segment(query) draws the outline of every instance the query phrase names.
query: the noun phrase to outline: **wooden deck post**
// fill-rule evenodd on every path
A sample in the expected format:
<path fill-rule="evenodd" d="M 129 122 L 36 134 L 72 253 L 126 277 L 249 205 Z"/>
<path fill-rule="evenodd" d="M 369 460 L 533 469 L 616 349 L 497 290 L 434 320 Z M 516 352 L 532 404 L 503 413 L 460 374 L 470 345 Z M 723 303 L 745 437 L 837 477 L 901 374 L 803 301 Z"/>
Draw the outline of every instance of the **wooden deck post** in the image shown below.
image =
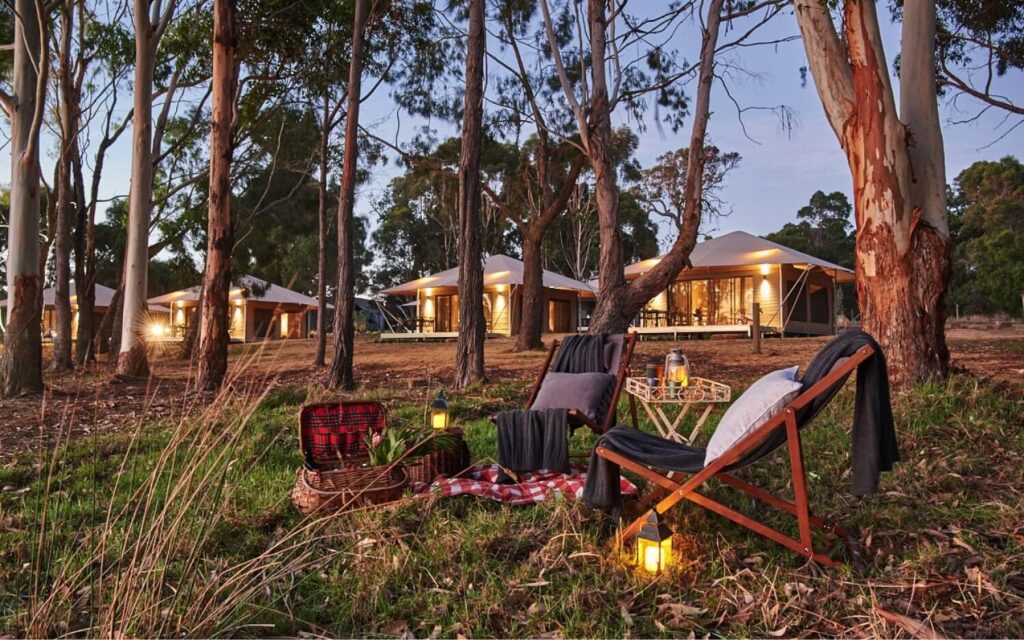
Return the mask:
<path fill-rule="evenodd" d="M 760 311 L 760 305 L 758 302 L 754 302 L 752 306 L 752 328 L 753 350 L 755 354 L 761 354 L 761 334 Z"/>

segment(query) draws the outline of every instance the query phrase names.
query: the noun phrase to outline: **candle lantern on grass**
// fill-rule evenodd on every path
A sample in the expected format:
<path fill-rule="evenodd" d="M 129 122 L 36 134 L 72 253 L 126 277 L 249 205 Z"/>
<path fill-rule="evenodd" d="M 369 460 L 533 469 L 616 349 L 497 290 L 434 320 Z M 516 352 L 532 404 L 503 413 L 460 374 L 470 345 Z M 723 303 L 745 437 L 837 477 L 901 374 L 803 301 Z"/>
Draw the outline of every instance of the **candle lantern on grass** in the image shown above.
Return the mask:
<path fill-rule="evenodd" d="M 672 561 L 672 530 L 663 522 L 661 514 L 655 508 L 637 535 L 636 561 L 638 566 L 650 574 L 661 574 L 666 570 Z"/>
<path fill-rule="evenodd" d="M 440 430 L 448 429 L 449 424 L 450 406 L 448 401 L 442 389 L 432 403 L 430 409 L 430 423 L 433 429 Z"/>

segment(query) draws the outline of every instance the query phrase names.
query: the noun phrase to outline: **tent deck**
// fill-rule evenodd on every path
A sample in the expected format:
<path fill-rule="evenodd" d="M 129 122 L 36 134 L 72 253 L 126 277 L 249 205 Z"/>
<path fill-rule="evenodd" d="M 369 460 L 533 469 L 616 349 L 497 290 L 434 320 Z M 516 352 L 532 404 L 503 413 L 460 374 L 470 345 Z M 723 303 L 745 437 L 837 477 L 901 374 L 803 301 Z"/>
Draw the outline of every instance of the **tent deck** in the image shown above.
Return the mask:
<path fill-rule="evenodd" d="M 451 331 L 449 332 L 384 332 L 379 335 L 379 342 L 395 342 L 436 341 L 454 340 L 458 338 L 458 331 Z M 493 333 L 489 333 L 485 336 L 489 338 L 502 337 L 502 334 Z"/>
<path fill-rule="evenodd" d="M 678 339 L 678 335 L 707 334 L 741 333 L 751 338 L 751 324 L 731 324 L 729 325 L 683 325 L 663 326 L 629 327 L 628 331 L 638 334 L 641 339 L 646 336 L 670 336 L 674 339 Z"/>

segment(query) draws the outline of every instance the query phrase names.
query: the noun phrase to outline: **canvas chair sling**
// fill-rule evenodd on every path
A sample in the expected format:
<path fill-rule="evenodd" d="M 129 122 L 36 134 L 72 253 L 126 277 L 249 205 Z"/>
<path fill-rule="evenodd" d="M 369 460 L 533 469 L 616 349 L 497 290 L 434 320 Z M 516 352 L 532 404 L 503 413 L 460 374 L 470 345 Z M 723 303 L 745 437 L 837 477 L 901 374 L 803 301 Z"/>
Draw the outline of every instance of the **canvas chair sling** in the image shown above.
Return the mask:
<path fill-rule="evenodd" d="M 580 424 L 588 427 L 597 434 L 603 433 L 612 427 L 615 420 L 616 407 L 630 369 L 630 363 L 636 343 L 637 335 L 630 333 L 622 334 L 622 344 L 618 367 L 615 373 L 615 381 L 608 405 L 600 421 L 593 420 L 582 412 L 571 408 L 568 413 L 570 423 Z M 560 340 L 553 340 L 536 380 L 526 405 L 527 411 L 532 407 L 537 397 L 551 366 L 552 362 L 560 344 Z M 636 419 L 634 414 L 633 419 L 635 425 Z M 630 410 L 635 412 L 635 406 Z"/>
<path fill-rule="evenodd" d="M 869 346 L 864 346 L 792 401 L 776 416 L 743 438 L 718 458 L 684 482 L 679 482 L 601 445 L 596 450 L 597 455 L 656 484 L 657 488 L 641 504 L 644 512 L 620 532 L 619 540 L 623 542 L 638 534 L 648 516 L 647 505 L 667 492 L 653 508 L 659 513 L 664 513 L 685 498 L 825 566 L 834 566 L 842 562 L 814 547 L 813 528 L 842 537 L 852 549 L 853 539 L 849 531 L 834 523 L 813 515 L 810 511 L 797 413 L 854 371 L 860 363 L 872 356 L 875 351 Z M 727 469 L 751 453 L 775 430 L 785 427 L 794 497 L 792 501 L 775 496 L 728 473 Z M 713 476 L 730 486 L 795 517 L 798 525 L 799 539 L 794 538 L 697 492 L 698 488 Z"/>

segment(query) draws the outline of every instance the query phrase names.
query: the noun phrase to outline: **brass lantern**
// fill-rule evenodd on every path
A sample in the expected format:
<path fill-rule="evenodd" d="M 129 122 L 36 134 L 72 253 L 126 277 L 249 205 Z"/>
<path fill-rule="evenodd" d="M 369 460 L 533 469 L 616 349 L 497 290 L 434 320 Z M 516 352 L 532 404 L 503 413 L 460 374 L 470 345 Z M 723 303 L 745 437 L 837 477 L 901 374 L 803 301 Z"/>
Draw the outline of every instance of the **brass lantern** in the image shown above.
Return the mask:
<path fill-rule="evenodd" d="M 660 513 L 656 510 L 652 510 L 648 519 L 637 535 L 636 561 L 638 566 L 651 574 L 662 574 L 672 562 L 672 530 L 663 521 Z"/>
<path fill-rule="evenodd" d="M 430 423 L 433 428 L 439 430 L 447 429 L 449 422 L 450 405 L 442 389 L 432 403 L 430 409 Z"/>

